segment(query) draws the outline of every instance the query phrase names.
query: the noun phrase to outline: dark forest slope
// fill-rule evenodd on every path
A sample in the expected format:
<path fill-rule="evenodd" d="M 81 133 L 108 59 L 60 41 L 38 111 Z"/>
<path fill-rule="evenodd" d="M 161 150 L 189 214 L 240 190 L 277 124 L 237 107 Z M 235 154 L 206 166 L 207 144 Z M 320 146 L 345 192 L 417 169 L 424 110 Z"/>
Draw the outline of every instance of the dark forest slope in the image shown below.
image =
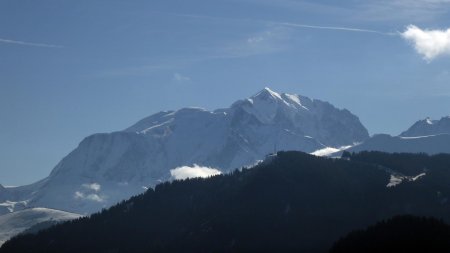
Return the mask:
<path fill-rule="evenodd" d="M 450 226 L 446 224 L 443 221 L 433 218 L 418 217 L 406 215 L 404 216 L 397 216 L 386 221 L 382 221 L 373 226 L 368 227 L 367 229 L 354 231 L 337 242 L 330 251 L 332 253 L 375 253 L 398 252 L 406 252 L 410 253 L 419 252 L 424 252 L 443 253 L 450 252 Z"/>
<path fill-rule="evenodd" d="M 440 217 L 450 221 L 450 206 L 447 201 L 450 191 L 450 155 L 431 156 L 421 155 L 388 154 L 371 152 L 358 155 L 345 154 L 347 159 L 330 159 L 317 157 L 299 152 L 281 152 L 256 167 L 206 179 L 194 179 L 161 184 L 145 193 L 97 214 L 50 228 L 35 235 L 25 235 L 17 237 L 8 242 L 0 249 L 0 253 L 20 252 L 181 252 L 326 252 L 336 240 L 354 229 L 363 228 L 380 220 L 401 214 L 413 214 Z M 405 179 L 402 183 L 394 187 L 386 187 L 393 171 L 397 169 L 405 176 L 414 176 L 425 171 L 426 175 L 414 181 Z"/>

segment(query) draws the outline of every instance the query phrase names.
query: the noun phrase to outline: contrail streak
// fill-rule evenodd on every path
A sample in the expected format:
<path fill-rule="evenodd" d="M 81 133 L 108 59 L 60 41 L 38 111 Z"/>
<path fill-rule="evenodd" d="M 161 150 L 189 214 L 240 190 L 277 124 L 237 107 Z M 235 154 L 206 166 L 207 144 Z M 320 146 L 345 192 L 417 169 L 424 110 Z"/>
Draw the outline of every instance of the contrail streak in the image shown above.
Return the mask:
<path fill-rule="evenodd" d="M 332 30 L 342 31 L 353 32 L 374 33 L 384 35 L 388 35 L 390 36 L 397 35 L 397 33 L 387 32 L 375 31 L 377 30 L 364 29 L 348 27 L 325 26 L 322 26 L 310 25 L 293 23 L 283 22 L 269 22 L 272 24 L 280 25 L 285 26 L 303 28 L 317 29 Z"/>
<path fill-rule="evenodd" d="M 350 32 L 371 33 L 390 36 L 395 36 L 399 34 L 398 32 L 386 32 L 374 30 L 359 28 L 350 27 L 328 26 L 320 26 L 316 25 L 302 24 L 286 22 L 275 21 L 252 19 L 235 19 L 220 17 L 202 15 L 182 14 L 174 13 L 165 13 L 172 15 L 180 17 L 198 19 L 203 19 L 226 20 L 235 21 L 237 20 L 258 22 L 268 24 L 284 26 L 300 28 L 331 30 Z"/>
<path fill-rule="evenodd" d="M 52 48 L 62 48 L 65 46 L 49 44 L 39 43 L 29 42 L 13 40 L 8 39 L 4 39 L 0 38 L 0 43 L 14 44 L 18 45 L 27 46 L 39 47 Z"/>

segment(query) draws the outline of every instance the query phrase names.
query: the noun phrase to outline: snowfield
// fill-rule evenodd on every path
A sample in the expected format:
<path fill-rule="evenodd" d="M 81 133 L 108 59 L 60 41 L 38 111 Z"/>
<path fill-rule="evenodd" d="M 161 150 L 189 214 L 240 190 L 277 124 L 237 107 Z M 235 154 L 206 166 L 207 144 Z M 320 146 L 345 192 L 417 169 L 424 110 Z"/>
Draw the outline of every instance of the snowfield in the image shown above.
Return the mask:
<path fill-rule="evenodd" d="M 0 216 L 0 246 L 7 240 L 13 236 L 14 236 L 37 224 L 50 221 L 59 222 L 75 219 L 81 217 L 81 215 L 76 214 L 62 211 L 44 208 L 30 208 Z"/>

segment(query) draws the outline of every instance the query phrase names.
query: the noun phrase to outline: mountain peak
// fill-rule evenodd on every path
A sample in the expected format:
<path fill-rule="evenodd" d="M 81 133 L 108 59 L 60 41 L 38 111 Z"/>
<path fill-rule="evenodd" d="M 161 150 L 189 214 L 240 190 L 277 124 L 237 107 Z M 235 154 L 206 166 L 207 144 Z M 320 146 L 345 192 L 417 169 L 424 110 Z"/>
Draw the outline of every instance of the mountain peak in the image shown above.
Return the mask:
<path fill-rule="evenodd" d="M 282 100 L 282 99 L 279 93 L 276 92 L 267 87 L 265 87 L 265 88 L 256 94 L 251 97 L 252 99 L 256 99 L 257 98 L 265 100 L 269 98 L 270 99 L 278 99 Z"/>
<path fill-rule="evenodd" d="M 276 92 L 267 87 L 251 97 L 237 101 L 227 108 L 210 111 L 198 108 L 184 108 L 174 111 L 165 111 L 146 117 L 124 131 L 92 135 L 84 139 L 77 148 L 58 163 L 48 178 L 30 186 L 4 190 L 0 189 L 0 201 L 26 202 L 31 206 L 40 206 L 68 210 L 81 213 L 91 213 L 99 210 L 125 198 L 143 192 L 143 186 L 152 187 L 161 181 L 165 181 L 171 178 L 170 170 L 183 166 L 199 165 L 227 171 L 254 163 L 273 151 L 274 145 L 279 150 L 296 150 L 311 152 L 328 147 L 341 147 L 368 139 L 368 133 L 357 117 L 347 111 L 341 110 L 326 102 L 315 100 L 302 96 Z M 16 206 L 14 210 L 20 209 Z"/>
<path fill-rule="evenodd" d="M 308 105 L 308 101 L 312 102 L 312 100 L 306 97 L 301 96 L 296 94 L 280 93 L 278 93 L 274 91 L 267 87 L 264 88 L 264 89 L 249 98 L 249 100 L 253 103 L 254 100 L 269 101 L 271 100 L 280 103 L 284 104 L 286 106 L 291 107 L 297 109 L 301 109 L 310 110 L 304 105 L 303 105 L 301 100 L 305 100 Z"/>

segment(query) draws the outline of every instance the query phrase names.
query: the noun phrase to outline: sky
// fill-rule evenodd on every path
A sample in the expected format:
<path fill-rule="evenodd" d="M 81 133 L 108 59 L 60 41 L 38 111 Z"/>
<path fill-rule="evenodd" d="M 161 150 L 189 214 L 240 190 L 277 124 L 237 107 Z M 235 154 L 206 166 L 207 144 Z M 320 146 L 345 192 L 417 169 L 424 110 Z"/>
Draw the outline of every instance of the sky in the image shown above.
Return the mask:
<path fill-rule="evenodd" d="M 192 106 L 214 109 L 227 107 L 235 101 L 250 96 L 267 86 L 278 92 L 293 93 L 327 101 L 340 108 L 346 108 L 358 116 L 371 134 L 384 133 L 396 135 L 405 130 L 417 120 L 429 117 L 436 119 L 450 114 L 450 7 L 450 0 L 345 0 L 341 1 L 313 0 L 154 0 L 150 1 L 100 0 L 0 0 L 0 185 L 23 185 L 44 178 L 61 159 L 77 146 L 82 139 L 90 134 L 122 130 L 144 117 L 162 110 L 171 110 Z"/>

